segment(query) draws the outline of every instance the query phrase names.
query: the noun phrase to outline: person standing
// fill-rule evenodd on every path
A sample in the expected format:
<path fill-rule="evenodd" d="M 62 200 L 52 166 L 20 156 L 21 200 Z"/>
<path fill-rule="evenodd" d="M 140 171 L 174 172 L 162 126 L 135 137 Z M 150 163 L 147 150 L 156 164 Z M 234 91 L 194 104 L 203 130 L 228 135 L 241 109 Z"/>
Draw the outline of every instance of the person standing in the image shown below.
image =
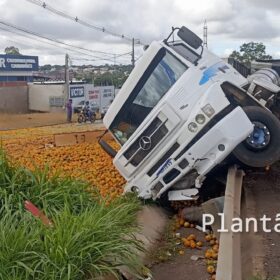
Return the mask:
<path fill-rule="evenodd" d="M 69 122 L 69 124 L 72 120 L 72 109 L 73 111 L 72 106 L 72 99 L 69 99 L 66 105 L 67 117 L 67 122 Z"/>

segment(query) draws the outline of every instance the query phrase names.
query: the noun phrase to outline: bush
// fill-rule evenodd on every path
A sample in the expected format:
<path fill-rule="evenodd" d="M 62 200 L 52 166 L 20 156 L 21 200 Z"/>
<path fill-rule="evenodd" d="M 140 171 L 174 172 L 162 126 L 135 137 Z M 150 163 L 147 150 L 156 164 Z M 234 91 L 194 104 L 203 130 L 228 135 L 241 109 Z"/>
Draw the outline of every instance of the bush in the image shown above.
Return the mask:
<path fill-rule="evenodd" d="M 99 276 L 111 273 L 117 276 L 117 270 L 122 265 L 126 265 L 136 272 L 141 268 L 137 259 L 137 252 L 142 249 L 141 244 L 135 240 L 134 234 L 138 230 L 135 223 L 137 212 L 141 206 L 136 198 L 119 198 L 106 207 L 106 201 L 102 201 L 97 194 L 93 195 L 85 191 L 88 186 L 85 182 L 55 176 L 49 179 L 47 170 L 31 172 L 20 167 L 13 167 L 9 162 L 3 152 L 0 152 L 0 274 L 0 280 L 19 279 L 23 280 L 36 279 L 44 280 L 67 279 L 95 279 Z M 23 205 L 25 200 L 29 200 L 46 213 L 53 223 L 53 227 L 47 227 L 25 210 Z"/>
<path fill-rule="evenodd" d="M 40 208 L 44 208 L 45 212 L 63 209 L 64 205 L 68 205 L 73 212 L 78 212 L 88 205 L 96 202 L 97 194 L 95 192 L 95 199 L 89 192 L 85 192 L 85 189 L 89 188 L 88 184 L 84 182 L 63 177 L 57 174 L 49 178 L 49 171 L 47 166 L 44 170 L 37 169 L 33 172 L 22 167 L 12 165 L 7 158 L 4 152 L 0 149 L 0 207 L 8 203 L 12 206 L 14 210 L 23 210 L 23 205 L 22 200 L 29 200 Z"/>

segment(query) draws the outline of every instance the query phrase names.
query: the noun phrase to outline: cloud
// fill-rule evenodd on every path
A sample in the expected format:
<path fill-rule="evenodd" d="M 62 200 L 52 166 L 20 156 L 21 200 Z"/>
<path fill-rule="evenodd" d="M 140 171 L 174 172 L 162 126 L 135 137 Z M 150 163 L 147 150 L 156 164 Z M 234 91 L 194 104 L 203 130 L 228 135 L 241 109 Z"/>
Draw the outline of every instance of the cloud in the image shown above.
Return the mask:
<path fill-rule="evenodd" d="M 266 1 L 260 0 L 244 0 L 245 4 L 245 5 L 252 6 L 253 6 L 260 9 L 269 10 L 280 10 L 279 0 L 264 0 Z"/>
<path fill-rule="evenodd" d="M 228 48 L 224 50 L 224 55 L 222 56 L 227 57 L 235 50 L 233 48 Z"/>
<path fill-rule="evenodd" d="M 92 23 L 97 26 L 105 28 L 114 32 L 138 39 L 145 43 L 149 43 L 154 40 L 161 40 L 169 34 L 172 26 L 179 26 L 186 25 L 202 37 L 203 23 L 206 18 L 208 25 L 209 47 L 221 55 L 227 53 L 227 49 L 233 49 L 245 42 L 256 41 L 269 44 L 273 50 L 279 46 L 280 36 L 280 24 L 278 15 L 280 6 L 277 0 L 198 0 L 194 1 L 178 0 L 128 0 L 117 0 L 113 1 L 107 0 L 85 0 L 81 1 L 73 0 L 45 0 L 46 3 L 69 14 Z M 101 32 L 84 27 L 79 24 L 53 14 L 42 8 L 23 0 L 0 0 L 0 8 L 2 12 L 2 19 L 47 36 L 62 40 L 74 45 L 81 46 L 100 51 L 122 53 L 131 51 L 131 44 Z M 59 61 L 63 62 L 61 55 L 67 51 L 14 35 L 6 35 L 12 40 L 21 42 L 21 49 L 29 53 L 39 54 L 44 57 L 43 62 L 50 58 L 50 63 Z M 8 39 L 0 41 L 0 46 L 3 50 L 5 45 L 10 45 Z M 136 48 L 137 55 L 141 55 L 141 48 Z M 129 61 L 129 56 L 122 61 Z M 121 62 L 121 58 L 117 61 Z"/>

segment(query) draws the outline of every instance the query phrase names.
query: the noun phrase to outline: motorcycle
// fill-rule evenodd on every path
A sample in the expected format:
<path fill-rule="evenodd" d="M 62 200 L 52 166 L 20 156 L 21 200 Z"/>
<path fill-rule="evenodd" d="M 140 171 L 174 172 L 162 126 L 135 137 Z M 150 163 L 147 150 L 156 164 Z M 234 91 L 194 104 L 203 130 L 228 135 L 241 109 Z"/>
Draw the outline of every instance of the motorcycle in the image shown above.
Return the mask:
<path fill-rule="evenodd" d="M 90 112 L 84 112 L 86 111 L 82 109 L 79 114 L 78 117 L 78 123 L 85 123 L 89 121 L 89 122 L 94 123 L 96 119 L 96 113 L 94 112 L 88 113 Z"/>

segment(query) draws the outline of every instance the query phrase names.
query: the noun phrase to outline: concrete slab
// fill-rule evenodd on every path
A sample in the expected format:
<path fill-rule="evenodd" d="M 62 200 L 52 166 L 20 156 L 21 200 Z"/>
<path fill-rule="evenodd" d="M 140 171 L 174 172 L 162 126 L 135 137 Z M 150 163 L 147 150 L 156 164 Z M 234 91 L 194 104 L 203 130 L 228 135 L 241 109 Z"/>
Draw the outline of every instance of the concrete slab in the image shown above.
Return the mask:
<path fill-rule="evenodd" d="M 106 131 L 104 130 L 98 130 L 94 131 L 90 131 L 80 132 L 69 133 L 55 134 L 54 137 L 54 142 L 56 147 L 73 145 L 84 143 L 95 143 L 97 142 L 99 137 Z M 112 136 L 108 133 L 102 138 L 105 140 L 113 140 Z"/>

